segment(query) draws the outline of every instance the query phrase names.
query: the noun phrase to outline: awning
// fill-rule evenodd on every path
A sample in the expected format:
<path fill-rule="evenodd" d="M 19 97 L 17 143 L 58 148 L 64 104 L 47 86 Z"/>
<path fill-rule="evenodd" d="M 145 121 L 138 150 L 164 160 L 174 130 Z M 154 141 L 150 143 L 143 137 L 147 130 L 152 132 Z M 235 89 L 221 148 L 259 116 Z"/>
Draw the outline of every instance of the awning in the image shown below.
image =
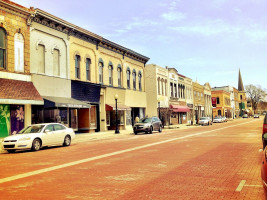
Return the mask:
<path fill-rule="evenodd" d="M 34 86 L 32 82 L 15 80 L 11 79 L 2 79 L 1 77 L 0 82 L 0 104 L 26 104 L 39 105 L 43 105 L 44 103 L 43 99 L 40 95 L 36 88 Z"/>
<path fill-rule="evenodd" d="M 91 105 L 81 101 L 71 98 L 59 97 L 43 96 L 44 100 L 44 107 L 47 108 L 60 107 L 77 108 L 91 108 Z"/>
<path fill-rule="evenodd" d="M 190 110 L 190 108 L 186 106 L 174 105 L 171 104 L 170 107 L 171 108 L 173 112 L 189 112 Z"/>
<path fill-rule="evenodd" d="M 106 104 L 106 111 L 113 111 L 114 110 L 115 112 L 116 109 L 116 105 L 114 104 Z M 117 106 L 117 110 L 131 110 L 131 107 L 129 107 L 125 105 L 118 104 Z"/>

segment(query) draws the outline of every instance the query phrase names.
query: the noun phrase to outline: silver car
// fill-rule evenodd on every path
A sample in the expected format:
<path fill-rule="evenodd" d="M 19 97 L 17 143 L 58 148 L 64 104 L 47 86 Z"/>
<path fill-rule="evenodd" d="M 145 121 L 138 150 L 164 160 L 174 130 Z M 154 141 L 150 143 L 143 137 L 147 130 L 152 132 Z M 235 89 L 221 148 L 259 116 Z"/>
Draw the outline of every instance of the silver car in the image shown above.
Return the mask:
<path fill-rule="evenodd" d="M 144 118 L 139 121 L 139 122 L 134 125 L 133 129 L 135 134 L 137 134 L 139 132 L 152 133 L 153 131 L 157 131 L 162 132 L 162 124 L 161 120 L 157 117 L 154 117 L 150 118 Z"/>
<path fill-rule="evenodd" d="M 212 120 L 208 117 L 201 117 L 198 123 L 198 124 L 203 126 L 204 125 L 212 125 Z"/>
<path fill-rule="evenodd" d="M 32 149 L 30 150 L 36 151 L 40 150 L 42 147 L 47 146 L 59 145 L 68 146 L 71 144 L 71 140 L 75 139 L 75 134 L 72 128 L 68 128 L 65 126 L 61 124 L 57 123 L 48 123 L 44 124 L 35 124 L 27 127 L 22 130 L 18 133 L 14 135 L 6 137 L 3 142 L 2 145 L 3 145 L 3 149 L 8 151 L 10 153 L 14 152 L 17 150 Z"/>
<path fill-rule="evenodd" d="M 222 122 L 222 118 L 218 116 L 213 119 L 213 123 L 221 123 Z"/>

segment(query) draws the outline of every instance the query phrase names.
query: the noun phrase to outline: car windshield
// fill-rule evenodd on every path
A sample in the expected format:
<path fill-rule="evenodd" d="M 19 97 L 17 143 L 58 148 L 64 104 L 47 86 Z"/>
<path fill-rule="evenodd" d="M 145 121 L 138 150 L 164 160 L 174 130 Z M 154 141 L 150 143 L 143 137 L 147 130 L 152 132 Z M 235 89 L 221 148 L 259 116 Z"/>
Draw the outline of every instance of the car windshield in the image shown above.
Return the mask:
<path fill-rule="evenodd" d="M 32 125 L 34 126 L 29 126 L 21 130 L 18 134 L 22 134 L 35 133 L 40 133 L 44 126 L 45 125 Z"/>
<path fill-rule="evenodd" d="M 139 121 L 142 123 L 148 123 L 152 121 L 152 118 L 145 118 Z"/>
<path fill-rule="evenodd" d="M 210 118 L 206 117 L 201 117 L 200 120 L 208 120 Z"/>

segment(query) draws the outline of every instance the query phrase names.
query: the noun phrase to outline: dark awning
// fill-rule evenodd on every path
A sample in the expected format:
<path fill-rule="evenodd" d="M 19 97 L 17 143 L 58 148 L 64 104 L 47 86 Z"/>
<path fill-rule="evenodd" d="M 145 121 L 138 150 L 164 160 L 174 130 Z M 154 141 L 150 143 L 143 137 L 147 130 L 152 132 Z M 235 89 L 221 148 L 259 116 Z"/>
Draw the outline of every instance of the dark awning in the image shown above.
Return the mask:
<path fill-rule="evenodd" d="M 189 112 L 190 110 L 190 108 L 186 106 L 174 105 L 170 105 L 170 109 L 171 108 L 173 112 Z"/>
<path fill-rule="evenodd" d="M 116 110 L 116 105 L 114 104 L 106 104 L 106 111 L 109 111 Z M 117 107 L 118 110 L 131 110 L 131 107 L 129 107 L 125 105 L 118 104 Z"/>
<path fill-rule="evenodd" d="M 34 86 L 32 82 L 9 79 L 2 79 L 1 77 L 0 82 L 0 103 L 3 104 L 25 104 L 42 105 L 45 103 L 37 90 Z"/>
<path fill-rule="evenodd" d="M 47 108 L 60 107 L 77 108 L 91 108 L 91 105 L 81 101 L 79 101 L 75 99 L 71 98 L 59 97 L 43 96 L 44 100 L 44 107 Z"/>
<path fill-rule="evenodd" d="M 85 82 L 73 80 L 71 82 L 71 97 L 80 101 L 81 101 L 98 104 L 100 103 L 100 95 L 101 85 L 88 82 Z"/>

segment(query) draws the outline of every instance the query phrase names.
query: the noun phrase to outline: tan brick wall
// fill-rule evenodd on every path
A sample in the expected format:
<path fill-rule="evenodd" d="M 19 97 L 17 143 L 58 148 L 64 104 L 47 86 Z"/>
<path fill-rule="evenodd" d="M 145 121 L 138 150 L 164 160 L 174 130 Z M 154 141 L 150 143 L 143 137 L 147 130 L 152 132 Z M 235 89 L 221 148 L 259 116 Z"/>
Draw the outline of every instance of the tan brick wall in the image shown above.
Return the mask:
<path fill-rule="evenodd" d="M 7 57 L 6 69 L 0 69 L 2 71 L 14 72 L 15 67 L 14 56 L 14 38 L 15 34 L 19 32 L 19 29 L 24 38 L 24 72 L 25 74 L 29 74 L 30 70 L 30 28 L 27 24 L 27 17 L 28 17 L 10 10 L 3 10 L 1 7 L 0 12 L 0 21 L 1 27 L 5 29 L 7 33 Z"/>

